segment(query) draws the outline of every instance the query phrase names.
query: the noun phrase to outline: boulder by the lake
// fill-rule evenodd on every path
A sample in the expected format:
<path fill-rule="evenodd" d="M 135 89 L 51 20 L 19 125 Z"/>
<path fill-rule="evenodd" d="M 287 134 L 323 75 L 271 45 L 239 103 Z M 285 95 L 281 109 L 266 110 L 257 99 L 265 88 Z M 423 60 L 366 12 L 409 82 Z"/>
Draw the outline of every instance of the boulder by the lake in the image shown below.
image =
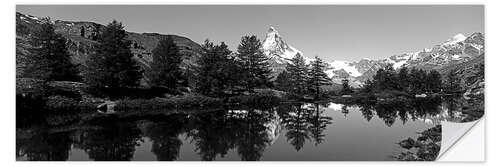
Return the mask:
<path fill-rule="evenodd" d="M 99 113 L 104 113 L 106 114 L 115 113 L 115 110 L 114 109 L 116 105 L 116 102 L 110 101 L 108 100 L 103 103 L 98 105 L 97 108 Z"/>
<path fill-rule="evenodd" d="M 428 96 L 425 94 L 418 94 L 414 96 L 417 98 L 424 98 Z"/>
<path fill-rule="evenodd" d="M 398 143 L 401 147 L 406 149 L 410 149 L 415 146 L 416 142 L 414 139 L 410 138 L 403 140 Z"/>

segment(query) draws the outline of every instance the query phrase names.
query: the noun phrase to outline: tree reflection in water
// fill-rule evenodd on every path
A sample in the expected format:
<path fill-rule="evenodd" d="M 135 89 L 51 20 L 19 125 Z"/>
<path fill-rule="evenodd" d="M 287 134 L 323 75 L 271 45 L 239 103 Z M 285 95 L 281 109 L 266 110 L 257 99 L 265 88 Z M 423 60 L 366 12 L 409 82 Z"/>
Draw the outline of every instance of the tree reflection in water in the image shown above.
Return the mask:
<path fill-rule="evenodd" d="M 397 100 L 389 101 L 367 102 L 360 103 L 354 105 L 359 107 L 364 119 L 369 122 L 373 117 L 374 113 L 381 119 L 382 119 L 387 126 L 390 127 L 399 119 L 404 125 L 410 118 L 413 120 L 430 118 L 440 114 L 441 110 L 441 106 L 442 102 L 440 97 L 435 98 L 426 98 L 410 100 Z"/>
<path fill-rule="evenodd" d="M 187 121 L 185 115 L 177 114 L 173 114 L 167 117 L 162 117 L 161 121 L 146 121 L 141 123 L 144 127 L 143 136 L 149 137 L 152 142 L 152 147 L 151 151 L 155 154 L 158 161 L 168 161 L 177 160 L 179 155 L 181 144 L 182 146 L 182 140 L 178 137 L 184 130 L 184 126 Z"/>
<path fill-rule="evenodd" d="M 71 150 L 71 141 L 67 133 L 49 133 L 48 129 L 42 128 L 44 129 L 39 129 L 33 130 L 31 134 L 16 134 L 17 139 L 16 144 L 16 151 L 17 157 L 26 156 L 27 160 L 34 161 L 63 161 L 68 159 L 70 148 Z"/>
<path fill-rule="evenodd" d="M 98 122 L 98 129 L 87 130 L 83 132 L 82 139 L 79 140 L 83 142 L 77 144 L 77 147 L 81 148 L 88 154 L 90 159 L 98 161 L 104 160 L 108 160 L 121 161 L 130 160 L 133 156 L 135 151 L 135 147 L 140 144 L 141 135 L 140 131 L 134 123 L 124 122 L 117 120 L 109 120 L 105 121 Z"/>
<path fill-rule="evenodd" d="M 294 147 L 296 151 L 300 151 L 307 140 L 313 140 L 316 146 L 321 143 L 324 139 L 325 134 L 323 134 L 327 127 L 327 125 L 332 123 L 332 118 L 323 115 L 324 110 L 320 109 L 325 107 L 323 103 L 323 107 L 320 107 L 320 104 L 306 103 L 297 103 L 295 104 L 289 104 L 289 107 L 281 107 L 278 109 L 282 109 L 281 114 L 282 119 L 283 117 L 283 124 L 287 131 L 285 135 L 287 137 L 287 141 Z"/>
<path fill-rule="evenodd" d="M 192 138 L 192 143 L 194 142 L 196 149 L 202 160 L 215 160 L 216 156 L 224 157 L 227 153 L 229 149 L 234 148 L 236 141 L 238 137 L 236 133 L 230 133 L 235 131 L 239 123 L 232 120 L 230 116 L 226 115 L 229 113 L 217 112 L 195 115 L 191 120 L 192 129 L 188 131 L 188 136 Z"/>
<path fill-rule="evenodd" d="M 314 104 L 314 110 L 310 118 L 308 119 L 310 123 L 309 130 L 311 133 L 311 137 L 313 140 L 316 146 L 320 144 L 321 144 L 324 139 L 325 136 L 324 132 L 327 128 L 327 124 L 332 124 L 332 118 L 330 117 L 324 116 L 323 111 L 324 113 L 324 109 L 326 106 L 326 104 L 323 104 L 320 108 L 320 104 Z"/>
<path fill-rule="evenodd" d="M 246 118 L 243 119 L 243 124 L 241 124 L 241 131 L 237 132 L 240 137 L 237 143 L 237 151 L 241 158 L 241 160 L 249 160 L 253 161 L 260 160 L 265 149 L 272 140 L 272 138 L 268 137 L 268 128 L 264 125 L 270 122 L 273 116 L 267 111 L 262 111 L 251 109 L 246 113 Z"/>
<path fill-rule="evenodd" d="M 179 160 L 181 146 L 187 142 L 193 145 L 201 160 L 216 160 L 224 158 L 231 150 L 235 151 L 241 160 L 261 160 L 266 149 L 275 142 L 283 130 L 287 141 L 298 153 L 308 141 L 317 146 L 325 143 L 328 126 L 333 123 L 332 117 L 328 117 L 325 109 L 327 105 L 322 103 L 295 103 L 285 103 L 267 108 L 260 108 L 248 106 L 241 106 L 226 110 L 212 111 L 198 111 L 192 114 L 176 114 L 157 116 L 150 118 L 129 118 L 125 119 L 111 116 L 100 120 L 83 121 L 70 127 L 77 127 L 72 130 L 55 131 L 49 126 L 37 126 L 43 128 L 19 129 L 17 133 L 17 157 L 23 157 L 29 160 L 67 160 L 73 148 L 79 148 L 85 151 L 91 160 L 132 160 L 137 147 L 146 136 L 151 142 L 151 152 L 155 155 L 157 160 Z M 458 122 L 474 120 L 482 116 L 484 104 L 472 99 L 466 100 L 453 97 L 437 97 L 408 100 L 384 101 L 369 101 L 343 105 L 341 111 L 346 117 L 356 111 L 358 107 L 363 119 L 369 122 L 376 116 L 385 123 L 386 127 L 392 127 L 399 119 L 404 124 L 411 120 L 419 120 L 430 121 L 434 124 L 442 120 Z M 430 159 L 432 155 L 415 152 L 414 156 L 418 154 Z M 430 147 L 419 147 L 424 152 L 424 148 L 430 148 L 435 151 L 435 145 L 427 145 Z M 186 135 L 186 139 L 179 138 Z"/>
<path fill-rule="evenodd" d="M 217 156 L 223 157 L 232 149 L 236 149 L 242 161 L 243 160 L 260 160 L 265 149 L 276 137 L 274 131 L 279 127 L 277 119 L 279 119 L 272 109 L 266 111 L 253 109 L 250 109 L 243 110 L 234 110 L 214 112 L 194 115 L 192 119 L 193 128 L 188 132 L 188 136 L 192 138 L 192 142 L 194 142 L 196 149 L 202 160 L 215 160 Z"/>
<path fill-rule="evenodd" d="M 291 111 L 289 111 L 282 116 L 284 125 L 287 130 L 286 134 L 285 135 L 287 139 L 288 142 L 298 151 L 302 148 L 306 140 L 310 140 L 310 132 L 309 132 L 307 119 L 311 113 L 308 107 L 302 107 L 306 105 L 300 104 L 294 104 Z"/>

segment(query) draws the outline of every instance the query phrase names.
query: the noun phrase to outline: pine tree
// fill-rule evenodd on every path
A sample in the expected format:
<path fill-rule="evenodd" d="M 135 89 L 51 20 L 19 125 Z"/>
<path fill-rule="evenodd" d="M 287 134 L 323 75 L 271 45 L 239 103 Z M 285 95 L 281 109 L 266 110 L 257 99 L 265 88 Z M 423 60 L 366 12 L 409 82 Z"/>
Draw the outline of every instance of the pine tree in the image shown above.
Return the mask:
<path fill-rule="evenodd" d="M 324 62 L 320 58 L 316 56 L 314 61 L 310 64 L 311 67 L 308 74 L 309 78 L 308 79 L 308 83 L 310 87 L 310 89 L 314 92 L 314 94 L 317 99 L 320 95 L 320 87 L 324 85 L 331 85 L 330 80 L 326 73 L 325 74 L 324 70 L 326 66 Z"/>
<path fill-rule="evenodd" d="M 169 36 L 164 39 L 160 40 L 156 48 L 152 50 L 153 57 L 153 61 L 151 64 L 151 68 L 147 74 L 151 86 L 158 87 L 165 87 L 174 90 L 187 85 L 186 80 L 183 76 L 181 70 L 180 65 L 182 61 L 182 54 L 180 54 L 179 50 L 174 41 L 170 36 Z"/>
<path fill-rule="evenodd" d="M 133 58 L 133 55 L 130 49 L 131 41 L 126 39 L 127 35 L 122 24 L 114 20 L 108 24 L 98 39 L 99 44 L 96 47 L 95 53 L 89 56 L 86 62 L 87 67 L 84 74 L 85 80 L 89 85 L 100 88 L 109 87 L 115 88 L 118 87 L 124 87 L 137 86 L 142 76 L 140 67 Z"/>
<path fill-rule="evenodd" d="M 399 89 L 398 82 L 397 74 L 393 66 L 391 65 L 387 65 L 384 70 L 386 74 L 386 79 L 385 77 L 384 84 L 385 84 L 387 89 L 390 90 L 395 90 Z"/>
<path fill-rule="evenodd" d="M 262 44 L 258 38 L 254 35 L 250 36 L 246 36 L 242 37 L 241 42 L 237 49 L 237 55 L 238 59 L 242 64 L 248 76 L 242 79 L 246 82 L 248 91 L 253 91 L 254 88 L 263 87 L 269 87 L 271 82 L 272 77 L 271 74 L 272 70 L 271 70 L 268 57 L 266 57 L 261 49 Z"/>
<path fill-rule="evenodd" d="M 349 80 L 346 78 L 345 77 L 342 81 L 342 89 L 340 93 L 342 95 L 348 95 L 352 93 L 353 93 L 353 91 L 349 83 Z"/>
<path fill-rule="evenodd" d="M 409 86 L 410 82 L 410 80 L 408 72 L 408 68 L 405 66 L 404 66 L 399 69 L 399 70 L 397 78 L 398 78 L 398 82 L 399 90 L 406 91 L 404 92 L 408 91 Z"/>
<path fill-rule="evenodd" d="M 54 27 L 49 18 L 44 18 L 40 27 L 36 27 L 35 31 L 30 39 L 30 43 L 33 47 L 29 50 L 30 52 L 27 58 L 29 62 L 26 64 L 26 68 L 23 76 L 45 80 L 49 81 L 54 80 L 61 80 L 78 81 L 80 77 L 78 75 L 78 69 L 71 63 L 69 54 L 66 47 L 66 40 L 59 34 L 55 34 Z"/>
<path fill-rule="evenodd" d="M 365 81 L 361 90 L 361 92 L 366 93 L 373 93 L 375 90 L 375 85 L 373 81 L 369 79 Z"/>
<path fill-rule="evenodd" d="M 387 66 L 378 70 L 376 74 L 373 78 L 373 81 L 377 90 L 389 90 L 396 89 L 398 86 L 397 80 L 397 76 L 395 71 L 392 66 L 393 65 L 387 65 Z"/>
<path fill-rule="evenodd" d="M 85 37 L 85 30 L 84 26 L 81 26 L 80 29 L 80 35 L 81 37 Z"/>
<path fill-rule="evenodd" d="M 420 84 L 421 80 L 420 82 L 419 70 L 415 68 L 412 68 L 410 71 L 410 82 L 409 86 L 410 92 L 414 93 L 419 92 L 420 88 Z"/>
<path fill-rule="evenodd" d="M 241 65 L 231 57 L 231 52 L 226 44 L 222 42 L 220 45 L 214 45 L 211 41 L 206 40 L 202 47 L 203 51 L 202 55 L 198 61 L 197 76 L 196 86 L 195 90 L 200 93 L 209 96 L 216 97 L 220 97 L 224 96 L 228 94 L 232 94 L 239 90 L 239 85 L 241 85 L 241 77 L 240 75 L 244 72 L 241 69 Z"/>
<path fill-rule="evenodd" d="M 426 91 L 427 90 L 427 86 L 426 82 L 427 78 L 427 74 L 424 70 L 420 69 L 412 68 L 410 72 L 410 92 L 415 93 L 421 93 Z"/>
<path fill-rule="evenodd" d="M 441 75 L 438 71 L 434 70 L 431 70 L 427 76 L 428 79 L 426 80 L 427 82 L 428 91 L 435 93 L 441 91 L 442 85 Z"/>
<path fill-rule="evenodd" d="M 456 71 L 451 70 L 453 71 L 448 72 L 446 76 L 446 90 L 450 92 L 455 92 L 461 90 L 460 84 L 461 80 L 458 76 L 456 72 Z"/>
<path fill-rule="evenodd" d="M 275 85 L 274 87 L 278 90 L 284 91 L 286 92 L 290 92 L 292 88 L 293 85 L 291 84 L 290 75 L 291 77 L 290 73 L 285 70 L 286 71 L 282 71 L 277 77 L 275 81 Z"/>
<path fill-rule="evenodd" d="M 293 93 L 297 95 L 303 95 L 306 93 L 307 89 L 307 78 L 308 80 L 307 70 L 308 70 L 304 59 L 301 55 L 297 53 L 291 60 L 291 62 L 287 64 L 286 69 L 290 74 L 291 83 L 293 86 L 291 90 L 291 93 Z"/>

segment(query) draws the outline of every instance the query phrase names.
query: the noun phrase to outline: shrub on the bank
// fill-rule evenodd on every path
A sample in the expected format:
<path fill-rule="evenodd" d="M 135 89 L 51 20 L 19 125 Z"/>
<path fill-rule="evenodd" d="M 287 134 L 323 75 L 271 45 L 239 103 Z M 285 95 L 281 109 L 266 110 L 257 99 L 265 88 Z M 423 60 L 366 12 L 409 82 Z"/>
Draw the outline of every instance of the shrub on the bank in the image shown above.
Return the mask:
<path fill-rule="evenodd" d="M 56 112 L 68 110 L 66 111 L 72 111 L 79 108 L 78 107 L 79 102 L 71 98 L 59 95 L 54 95 L 56 96 L 49 96 L 47 99 L 46 104 L 46 108 L 50 111 Z"/>
<path fill-rule="evenodd" d="M 278 104 L 281 100 L 281 99 L 272 92 L 260 92 L 262 93 L 258 93 L 249 95 L 242 95 L 228 98 L 228 103 L 233 104 L 248 106 L 261 107 L 270 107 Z"/>
<path fill-rule="evenodd" d="M 402 91 L 392 90 L 387 90 L 385 91 L 380 92 L 374 94 L 377 95 L 375 96 L 382 98 L 389 98 L 401 96 L 408 97 L 409 97 L 411 96 L 407 93 Z"/>
<path fill-rule="evenodd" d="M 77 90 L 73 90 L 65 88 L 59 87 L 51 87 L 48 91 L 48 95 L 55 96 L 60 96 L 70 98 L 78 101 L 82 99 L 82 95 Z"/>
<path fill-rule="evenodd" d="M 58 126 L 71 124 L 79 121 L 80 120 L 80 116 L 76 114 L 71 113 L 69 114 L 55 114 L 47 116 L 46 117 L 45 119 L 47 123 L 48 124 L 52 126 Z"/>
<path fill-rule="evenodd" d="M 142 99 L 123 99 L 118 101 L 115 110 L 135 110 L 142 109 L 140 110 L 169 109 L 185 109 L 198 108 L 205 107 L 203 108 L 219 107 L 223 105 L 222 99 L 207 97 L 202 95 L 192 94 L 180 96 L 176 96 L 169 98 L 164 98 Z"/>
<path fill-rule="evenodd" d="M 177 96 L 170 99 L 171 100 L 176 104 L 176 108 L 187 108 L 206 107 L 219 107 L 223 105 L 222 100 L 217 98 L 208 97 L 200 95 L 193 94 L 190 94 L 182 96 Z"/>

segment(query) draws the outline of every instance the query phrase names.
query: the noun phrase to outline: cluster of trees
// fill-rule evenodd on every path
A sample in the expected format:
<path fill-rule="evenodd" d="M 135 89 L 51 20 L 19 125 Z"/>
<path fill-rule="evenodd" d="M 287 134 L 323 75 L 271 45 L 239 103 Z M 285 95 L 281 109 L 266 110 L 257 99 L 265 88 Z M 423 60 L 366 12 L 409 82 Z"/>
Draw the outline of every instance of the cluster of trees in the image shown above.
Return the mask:
<path fill-rule="evenodd" d="M 379 69 L 375 75 L 374 75 L 372 80 L 367 80 L 360 92 L 369 93 L 378 92 L 390 90 L 394 90 L 411 93 L 436 93 L 442 91 L 442 82 L 441 75 L 437 70 L 432 70 L 428 72 L 422 69 L 413 68 L 410 70 L 404 66 L 399 69 L 399 71 L 394 70 L 392 66 L 389 65 L 384 68 Z"/>
<path fill-rule="evenodd" d="M 348 95 L 354 92 L 353 88 L 350 86 L 349 81 L 347 78 L 344 78 L 342 81 L 342 88 L 340 92 L 341 95 Z"/>
<path fill-rule="evenodd" d="M 55 33 L 55 29 L 49 18 L 44 18 L 40 26 L 35 27 L 29 42 L 32 46 L 29 50 L 30 54 L 27 55 L 27 61 L 23 77 L 34 78 L 49 81 L 79 81 L 83 79 L 89 85 L 102 88 L 105 87 L 121 87 L 134 86 L 138 85 L 141 78 L 142 72 L 138 64 L 132 59 L 133 55 L 130 49 L 130 41 L 125 39 L 127 35 L 123 28 L 122 24 L 116 21 L 110 22 L 97 40 L 99 42 L 94 53 L 90 55 L 81 72 L 76 66 L 71 63 L 71 58 L 67 48 L 65 38 L 59 34 Z"/>
<path fill-rule="evenodd" d="M 171 37 L 160 40 L 156 48 L 152 51 L 153 59 L 149 69 L 143 71 L 134 59 L 131 50 L 131 41 L 127 39 L 127 34 L 122 24 L 115 20 L 108 24 L 99 36 L 95 51 L 87 59 L 81 73 L 83 77 L 79 76 L 80 72 L 70 63 L 70 56 L 67 51 L 64 38 L 54 32 L 54 27 L 48 19 L 35 34 L 32 40 L 33 48 L 26 72 L 31 78 L 37 78 L 45 80 L 78 80 L 82 78 L 85 83 L 95 88 L 131 88 L 139 86 L 142 76 L 153 87 L 160 87 L 172 90 L 179 90 L 188 87 L 186 72 L 180 66 L 182 62 L 182 55 Z M 187 69 L 194 71 L 196 78 L 192 81 L 196 84 L 190 84 L 196 92 L 209 96 L 217 97 L 240 93 L 244 91 L 252 92 L 257 88 L 273 87 L 270 65 L 261 48 L 262 43 L 255 35 L 243 36 L 235 54 L 232 52 L 225 43 L 215 44 L 206 40 L 202 47 L 202 55 L 198 62 L 196 69 Z"/>
<path fill-rule="evenodd" d="M 258 38 L 255 35 L 242 37 L 241 42 L 238 47 L 236 54 L 229 50 L 227 45 L 223 42 L 217 45 L 207 39 L 202 46 L 203 51 L 201 57 L 197 63 L 199 67 L 196 69 L 197 73 L 195 87 L 195 91 L 208 96 L 217 97 L 238 94 L 245 91 L 252 92 L 257 88 L 265 88 L 272 87 L 272 79 L 270 66 L 268 59 L 260 48 L 262 44 Z"/>
<path fill-rule="evenodd" d="M 276 89 L 291 93 L 299 96 L 310 95 L 314 96 L 316 98 L 320 97 L 323 92 L 321 91 L 321 87 L 327 85 L 331 85 L 331 80 L 324 71 L 326 65 L 323 60 L 316 56 L 314 60 L 310 64 L 306 64 L 305 60 L 299 53 L 286 65 L 286 70 L 280 73 L 275 81 Z"/>

